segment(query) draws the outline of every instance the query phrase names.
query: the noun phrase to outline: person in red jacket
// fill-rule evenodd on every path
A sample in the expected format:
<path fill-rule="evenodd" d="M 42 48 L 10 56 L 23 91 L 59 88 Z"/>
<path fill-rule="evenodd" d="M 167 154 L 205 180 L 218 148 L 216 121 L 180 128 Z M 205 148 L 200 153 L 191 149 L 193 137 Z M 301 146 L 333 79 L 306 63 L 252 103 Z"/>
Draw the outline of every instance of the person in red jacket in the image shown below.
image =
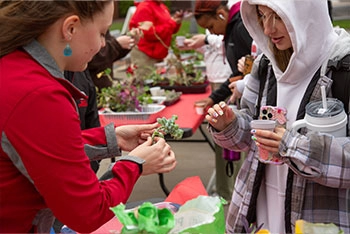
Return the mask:
<path fill-rule="evenodd" d="M 130 21 L 129 26 L 130 29 L 139 28 L 143 31 L 143 37 L 141 37 L 139 43 L 131 50 L 130 54 L 131 62 L 136 68 L 135 73 L 137 78 L 141 81 L 147 77 L 155 63 L 161 62 L 168 54 L 173 34 L 177 33 L 180 28 L 184 13 L 182 11 L 178 11 L 171 17 L 168 7 L 160 0 L 145 0 L 137 4 L 137 8 Z"/>
<path fill-rule="evenodd" d="M 0 150 L 0 233 L 49 233 L 55 217 L 77 232 L 92 232 L 115 216 L 109 208 L 121 203 L 126 203 L 138 178 L 142 175 L 170 172 L 176 165 L 175 155 L 164 139 L 158 138 L 153 142 L 150 136 L 158 124 L 130 125 L 115 128 L 113 124 L 81 131 L 75 99 L 87 98 L 64 77 L 64 71 L 84 71 L 88 63 L 105 44 L 104 37 L 113 20 L 114 1 L 0 1 Z M 89 158 L 94 160 L 121 155 L 121 150 L 130 154 L 119 157 L 112 169 L 113 177 L 105 181 L 99 181 L 90 166 Z"/>

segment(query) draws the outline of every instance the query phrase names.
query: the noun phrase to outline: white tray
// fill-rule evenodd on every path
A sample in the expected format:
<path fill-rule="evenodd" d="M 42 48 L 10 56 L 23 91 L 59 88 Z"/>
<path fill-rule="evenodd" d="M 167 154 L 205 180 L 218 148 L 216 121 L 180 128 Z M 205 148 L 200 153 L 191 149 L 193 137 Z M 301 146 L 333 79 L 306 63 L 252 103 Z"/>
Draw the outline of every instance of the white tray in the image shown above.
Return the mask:
<path fill-rule="evenodd" d="M 136 121 L 140 121 L 153 122 L 158 118 L 161 111 L 166 107 L 165 105 L 155 104 L 148 104 L 150 105 L 143 106 L 141 112 L 136 112 L 138 111 L 132 112 L 114 112 L 106 110 L 100 112 L 100 116 L 101 115 L 108 121 L 129 121 L 127 120 Z"/>

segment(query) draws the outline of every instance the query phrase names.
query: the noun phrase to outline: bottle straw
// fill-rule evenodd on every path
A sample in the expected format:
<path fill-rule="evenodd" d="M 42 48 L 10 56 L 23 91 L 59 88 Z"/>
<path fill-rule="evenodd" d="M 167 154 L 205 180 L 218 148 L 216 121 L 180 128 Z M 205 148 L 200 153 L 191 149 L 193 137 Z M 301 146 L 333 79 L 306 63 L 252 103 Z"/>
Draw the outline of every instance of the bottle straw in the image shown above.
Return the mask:
<path fill-rule="evenodd" d="M 323 109 L 327 110 L 327 103 L 326 92 L 324 84 L 323 86 L 322 84 L 321 89 L 322 101 L 323 105 Z"/>
<path fill-rule="evenodd" d="M 321 89 L 322 102 L 323 108 L 319 109 L 318 113 L 320 114 L 324 114 L 327 110 L 328 106 L 327 108 L 327 102 L 326 93 L 325 86 L 323 85 L 320 87 Z"/>

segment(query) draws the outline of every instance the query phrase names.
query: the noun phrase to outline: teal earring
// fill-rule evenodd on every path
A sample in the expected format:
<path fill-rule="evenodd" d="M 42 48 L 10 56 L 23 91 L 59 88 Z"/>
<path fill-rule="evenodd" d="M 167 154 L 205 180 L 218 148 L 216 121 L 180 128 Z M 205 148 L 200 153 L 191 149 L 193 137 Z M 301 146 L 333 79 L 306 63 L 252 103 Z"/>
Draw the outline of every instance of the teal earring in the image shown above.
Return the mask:
<path fill-rule="evenodd" d="M 72 50 L 69 44 L 67 42 L 67 44 L 63 52 L 64 56 L 68 57 L 72 55 Z"/>

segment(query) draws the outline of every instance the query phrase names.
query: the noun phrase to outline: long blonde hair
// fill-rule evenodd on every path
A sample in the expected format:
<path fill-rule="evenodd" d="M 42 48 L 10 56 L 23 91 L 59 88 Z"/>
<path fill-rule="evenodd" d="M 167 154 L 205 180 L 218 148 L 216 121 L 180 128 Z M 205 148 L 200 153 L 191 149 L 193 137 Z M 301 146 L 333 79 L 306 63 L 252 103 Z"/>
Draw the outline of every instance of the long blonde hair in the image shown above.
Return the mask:
<path fill-rule="evenodd" d="M 269 46 L 272 50 L 276 60 L 278 66 L 280 70 L 284 72 L 287 68 L 291 57 L 293 53 L 293 49 L 292 47 L 286 50 L 279 50 L 271 41 Z"/>
<path fill-rule="evenodd" d="M 21 1 L 0 1 L 0 57 L 5 55 L 29 43 L 34 39 L 35 39 L 44 32 L 59 19 L 65 15 L 74 14 L 78 15 L 83 20 L 93 20 L 94 15 L 103 11 L 105 6 L 108 1 L 33 1 L 23 0 Z"/>

